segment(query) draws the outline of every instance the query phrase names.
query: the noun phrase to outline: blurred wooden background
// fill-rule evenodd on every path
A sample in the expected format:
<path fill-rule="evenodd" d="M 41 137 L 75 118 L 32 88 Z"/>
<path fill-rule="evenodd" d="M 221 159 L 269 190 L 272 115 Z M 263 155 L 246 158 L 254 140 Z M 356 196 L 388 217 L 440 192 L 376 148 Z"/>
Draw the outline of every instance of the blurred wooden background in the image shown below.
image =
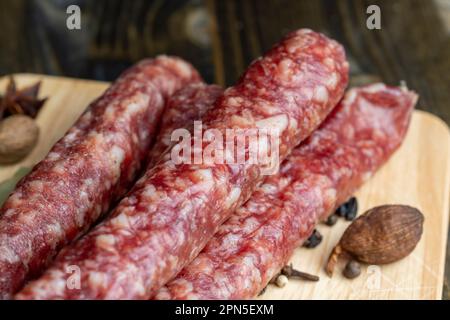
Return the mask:
<path fill-rule="evenodd" d="M 112 80 L 124 69 L 139 59 L 161 53 L 175 54 L 189 60 L 199 69 L 206 80 L 224 85 L 232 84 L 252 60 L 263 53 L 286 32 L 301 27 L 308 27 L 327 34 L 343 43 L 347 50 L 351 64 L 353 83 L 358 84 L 379 79 L 390 84 L 397 84 L 404 79 L 409 86 L 420 93 L 419 108 L 432 112 L 450 124 L 450 0 L 218 0 L 0 0 L 0 75 L 22 72 L 39 73 L 105 80 Z M 66 8 L 71 4 L 80 5 L 82 12 L 82 30 L 71 30 L 66 29 Z M 381 7 L 382 30 L 368 30 L 366 26 L 366 7 L 375 3 Z M 450 250 L 447 250 L 446 285 L 443 298 L 449 299 L 448 282 L 450 278 Z"/>

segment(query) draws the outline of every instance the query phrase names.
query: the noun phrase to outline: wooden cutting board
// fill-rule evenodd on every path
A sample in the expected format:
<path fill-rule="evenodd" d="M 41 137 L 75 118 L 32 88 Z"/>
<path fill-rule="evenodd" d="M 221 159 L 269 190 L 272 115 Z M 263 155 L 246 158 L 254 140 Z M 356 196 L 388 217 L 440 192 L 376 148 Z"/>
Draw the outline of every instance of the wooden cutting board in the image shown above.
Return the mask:
<path fill-rule="evenodd" d="M 450 179 L 450 136 L 448 127 L 438 118 L 426 112 L 416 111 L 406 140 L 401 148 L 383 168 L 356 195 L 358 199 L 361 212 L 376 205 L 392 203 L 410 205 L 419 208 L 425 215 L 424 234 L 419 244 L 411 255 L 399 262 L 384 266 L 364 266 L 360 277 L 354 280 L 347 280 L 341 274 L 342 264 L 338 266 L 333 278 L 328 278 L 322 270 L 329 253 L 349 223 L 341 219 L 333 228 L 321 224 L 318 228 L 325 238 L 316 249 L 298 248 L 291 260 L 296 269 L 321 276 L 320 282 L 315 283 L 293 280 L 283 289 L 271 285 L 260 299 L 440 299 L 442 294 L 449 211 Z M 0 182 L 7 180 L 14 176 L 22 175 L 26 170 L 21 170 L 16 174 L 20 168 L 28 168 L 44 157 L 52 146 L 66 131 L 79 116 L 90 102 L 104 91 L 109 84 L 99 82 L 35 75 L 22 74 L 14 76 L 20 87 L 42 80 L 41 96 L 49 99 L 37 120 L 41 130 L 39 144 L 25 160 L 18 164 L 10 166 L 0 166 Z M 3 77 L 0 81 L 0 92 L 4 92 L 7 82 Z"/>

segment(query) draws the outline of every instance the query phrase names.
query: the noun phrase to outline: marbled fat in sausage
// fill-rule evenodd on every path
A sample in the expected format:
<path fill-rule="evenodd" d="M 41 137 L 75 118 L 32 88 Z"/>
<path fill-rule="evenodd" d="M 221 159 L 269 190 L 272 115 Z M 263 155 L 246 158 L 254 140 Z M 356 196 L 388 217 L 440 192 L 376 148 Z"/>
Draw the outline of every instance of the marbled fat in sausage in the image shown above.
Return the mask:
<path fill-rule="evenodd" d="M 408 127 L 410 116 L 417 99 L 416 94 L 404 89 L 389 87 L 382 84 L 376 84 L 351 90 L 320 128 L 307 140 L 299 146 L 283 164 L 278 175 L 269 177 L 254 193 L 247 203 L 236 211 L 228 221 L 221 226 L 218 232 L 194 261 L 181 271 L 175 279 L 162 288 L 156 296 L 157 299 L 246 299 L 255 297 L 289 260 L 295 248 L 301 245 L 313 231 L 316 224 L 333 212 L 336 207 L 347 200 L 391 155 L 401 145 Z"/>
<path fill-rule="evenodd" d="M 163 154 L 176 143 L 172 140 L 172 133 L 177 129 L 183 128 L 192 131 L 193 121 L 198 120 L 211 108 L 213 107 L 214 103 L 219 97 L 223 93 L 223 89 L 219 86 L 215 85 L 208 85 L 202 82 L 198 82 L 187 86 L 179 91 L 168 99 L 161 121 L 160 131 L 152 148 L 149 155 L 149 167 L 153 166 Z"/>
<path fill-rule="evenodd" d="M 22 180 L 6 202 L 0 212 L 0 298 L 7 298 L 23 286 L 25 280 L 39 274 L 63 246 L 83 233 L 109 209 L 111 203 L 118 200 L 127 190 L 141 168 L 151 143 L 154 139 L 155 131 L 167 97 L 187 84 L 200 81 L 200 77 L 191 65 L 178 58 L 161 56 L 153 60 L 147 60 L 139 63 L 124 73 L 100 98 L 93 102 L 76 123 L 41 162 Z"/>
<path fill-rule="evenodd" d="M 159 163 L 151 169 L 139 180 L 128 196 L 121 201 L 110 217 L 73 245 L 63 251 L 40 279 L 29 284 L 17 297 L 23 299 L 148 299 L 196 257 L 225 220 L 248 199 L 258 184 L 264 179 L 260 163 L 231 164 L 209 163 L 175 165 L 172 160 Z M 348 66 L 342 46 L 323 35 L 304 29 L 290 33 L 263 57 L 253 62 L 236 85 L 230 88 L 216 101 L 215 105 L 203 118 L 204 127 L 219 130 L 225 138 L 226 129 L 237 129 L 275 128 L 280 132 L 279 158 L 283 161 L 296 146 L 316 129 L 342 97 L 348 82 Z M 69 288 L 65 285 L 71 274 L 66 271 L 75 264 L 80 270 L 80 288 Z"/>

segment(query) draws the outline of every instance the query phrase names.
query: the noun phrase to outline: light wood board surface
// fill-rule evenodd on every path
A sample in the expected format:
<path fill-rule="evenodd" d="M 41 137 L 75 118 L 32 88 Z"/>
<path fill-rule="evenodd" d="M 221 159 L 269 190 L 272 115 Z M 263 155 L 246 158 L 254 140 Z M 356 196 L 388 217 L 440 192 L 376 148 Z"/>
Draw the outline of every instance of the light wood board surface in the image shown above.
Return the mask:
<path fill-rule="evenodd" d="M 343 262 L 337 267 L 333 278 L 329 278 L 324 274 L 323 268 L 330 252 L 349 223 L 341 219 L 333 228 L 321 224 L 318 228 L 325 238 L 316 249 L 297 249 L 291 261 L 296 269 L 321 276 L 318 283 L 293 280 L 283 289 L 270 285 L 260 299 L 440 299 L 442 294 L 449 211 L 450 177 L 450 136 L 448 128 L 440 119 L 426 112 L 416 111 L 413 116 L 412 123 L 405 142 L 398 152 L 391 159 L 356 195 L 359 201 L 360 213 L 374 206 L 384 204 L 406 204 L 419 208 L 425 215 L 424 233 L 420 242 L 411 255 L 399 262 L 384 266 L 364 266 L 360 277 L 354 280 L 347 280 L 341 274 Z M 49 99 L 37 120 L 41 130 L 39 144 L 25 160 L 18 164 L 10 166 L 0 166 L 0 182 L 10 178 L 20 167 L 29 167 L 44 157 L 52 146 L 67 130 L 92 100 L 101 94 L 109 84 L 92 81 L 23 74 L 14 76 L 20 87 L 42 80 L 41 96 Z M 0 92 L 4 92 L 8 80 L 4 77 L 0 82 Z"/>

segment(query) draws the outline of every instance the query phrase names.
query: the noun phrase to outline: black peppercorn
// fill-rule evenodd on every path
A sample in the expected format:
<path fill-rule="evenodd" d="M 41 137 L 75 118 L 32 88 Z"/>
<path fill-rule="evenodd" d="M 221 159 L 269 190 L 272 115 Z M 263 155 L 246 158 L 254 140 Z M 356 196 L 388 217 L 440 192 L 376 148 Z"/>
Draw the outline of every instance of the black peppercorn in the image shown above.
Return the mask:
<path fill-rule="evenodd" d="M 336 214 L 333 214 L 329 216 L 325 223 L 328 226 L 333 226 L 337 223 L 338 217 Z"/>
<path fill-rule="evenodd" d="M 337 215 L 341 217 L 344 217 L 347 221 L 351 221 L 355 219 L 357 215 L 358 207 L 358 203 L 356 198 L 354 197 L 353 197 L 345 203 L 338 207 L 335 213 Z"/>
<path fill-rule="evenodd" d="M 343 272 L 343 274 L 346 278 L 351 279 L 353 279 L 357 277 L 361 274 L 361 269 L 360 264 L 356 261 L 352 260 L 348 262 Z"/>
<path fill-rule="evenodd" d="M 317 247 L 321 242 L 323 237 L 322 236 L 317 230 L 314 230 L 314 231 L 310 237 L 306 240 L 303 246 L 310 249 L 313 248 Z"/>

